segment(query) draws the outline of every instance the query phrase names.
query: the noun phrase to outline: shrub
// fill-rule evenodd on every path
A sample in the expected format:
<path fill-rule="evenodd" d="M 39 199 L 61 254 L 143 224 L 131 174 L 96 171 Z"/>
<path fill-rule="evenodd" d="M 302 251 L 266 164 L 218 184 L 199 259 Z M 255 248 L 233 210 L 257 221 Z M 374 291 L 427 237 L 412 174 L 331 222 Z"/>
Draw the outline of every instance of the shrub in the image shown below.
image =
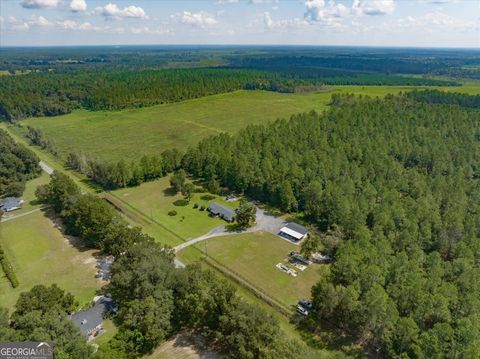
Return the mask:
<path fill-rule="evenodd" d="M 207 195 L 203 195 L 201 198 L 202 200 L 209 201 L 214 200 L 216 197 L 212 195 L 208 194 Z"/>
<path fill-rule="evenodd" d="M 189 203 L 189 201 L 185 199 L 180 199 L 172 203 L 176 206 L 180 206 L 183 207 L 188 205 Z"/>
<path fill-rule="evenodd" d="M 205 211 L 206 208 L 203 204 L 200 208 L 200 211 Z"/>
<path fill-rule="evenodd" d="M 171 216 L 176 216 L 177 215 L 177 211 L 173 210 L 172 210 L 168 212 L 168 215 Z"/>
<path fill-rule="evenodd" d="M 194 209 L 198 208 L 199 206 L 198 202 L 197 204 L 196 202 L 193 206 Z"/>

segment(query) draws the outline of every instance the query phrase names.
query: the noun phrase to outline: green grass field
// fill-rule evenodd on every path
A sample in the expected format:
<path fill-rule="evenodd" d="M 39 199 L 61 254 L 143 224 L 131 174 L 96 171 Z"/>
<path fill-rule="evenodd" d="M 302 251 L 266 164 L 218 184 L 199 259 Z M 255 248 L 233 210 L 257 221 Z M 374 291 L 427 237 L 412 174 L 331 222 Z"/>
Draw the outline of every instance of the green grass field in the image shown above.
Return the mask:
<path fill-rule="evenodd" d="M 333 86 L 320 92 L 301 94 L 285 94 L 261 91 L 242 91 L 205 97 L 178 103 L 167 104 L 144 108 L 119 111 L 107 111 L 91 112 L 84 110 L 78 110 L 68 115 L 45 118 L 35 118 L 24 120 L 22 124 L 40 128 L 49 139 L 53 139 L 61 155 L 65 156 L 72 151 L 80 151 L 109 160 L 134 159 L 144 154 L 159 153 L 168 148 L 185 148 L 196 143 L 201 139 L 224 131 L 234 132 L 250 124 L 264 123 L 280 118 L 287 118 L 293 114 L 313 110 L 321 111 L 327 107 L 332 93 L 345 92 L 375 96 L 383 96 L 387 94 L 411 90 L 411 87 L 361 86 Z M 443 88 L 449 91 L 459 91 L 471 93 L 480 93 L 480 83 L 468 83 L 461 87 Z"/>
<path fill-rule="evenodd" d="M 16 273 L 20 284 L 17 288 L 13 289 L 5 277 L 0 277 L 0 302 L 3 307 L 12 308 L 20 293 L 28 290 L 36 284 L 48 285 L 56 283 L 62 288 L 71 292 L 83 305 L 92 300 L 95 292 L 100 286 L 100 282 L 94 278 L 96 271 L 94 267 L 95 261 L 92 255 L 92 251 L 80 251 L 69 243 L 59 230 L 55 228 L 53 222 L 45 216 L 43 212 L 36 212 L 23 217 L 0 224 L 0 241 L 4 250 Z"/>
<path fill-rule="evenodd" d="M 327 266 L 312 264 L 304 272 L 297 270 L 297 277 L 293 277 L 274 267 L 278 263 L 287 264 L 283 261 L 291 251 L 300 249 L 298 247 L 274 235 L 263 232 L 252 233 L 208 239 L 208 255 L 245 278 L 257 287 L 261 289 L 272 297 L 277 299 L 287 306 L 294 305 L 301 297 L 309 298 L 312 286 L 320 279 L 322 271 L 329 270 Z"/>
<path fill-rule="evenodd" d="M 144 183 L 137 187 L 133 187 L 117 190 L 110 193 L 116 199 L 121 202 L 122 206 L 133 213 L 148 219 L 152 219 L 156 222 L 145 226 L 147 233 L 152 233 L 158 241 L 171 245 L 182 243 L 182 239 L 187 240 L 205 234 L 214 228 L 227 224 L 221 219 L 208 217 L 208 211 L 201 211 L 192 207 L 196 203 L 201 206 L 206 206 L 214 201 L 220 202 L 233 208 L 238 204 L 234 203 L 226 203 L 220 196 L 215 196 L 215 199 L 207 200 L 201 198 L 208 193 L 195 193 L 188 206 L 177 206 L 173 203 L 184 198 L 181 194 L 175 194 L 171 192 L 169 182 L 169 177 L 165 177 L 152 182 Z M 175 210 L 178 214 L 174 216 L 167 215 L 170 210 Z M 162 234 L 161 227 L 167 229 Z"/>

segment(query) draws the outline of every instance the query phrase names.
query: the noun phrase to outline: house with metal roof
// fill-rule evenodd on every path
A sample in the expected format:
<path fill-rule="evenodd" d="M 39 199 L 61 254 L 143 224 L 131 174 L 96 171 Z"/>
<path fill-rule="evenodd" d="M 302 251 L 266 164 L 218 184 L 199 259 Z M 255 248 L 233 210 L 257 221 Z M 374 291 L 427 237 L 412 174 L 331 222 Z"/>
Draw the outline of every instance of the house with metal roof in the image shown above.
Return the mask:
<path fill-rule="evenodd" d="M 0 209 L 5 212 L 10 212 L 15 210 L 20 209 L 24 201 L 20 198 L 14 197 L 8 197 L 1 200 L 0 201 Z"/>
<path fill-rule="evenodd" d="M 280 235 L 296 242 L 300 241 L 307 237 L 308 235 L 308 230 L 303 226 L 299 224 L 292 222 L 291 222 L 286 225 L 280 229 Z"/>
<path fill-rule="evenodd" d="M 207 209 L 210 213 L 211 215 L 222 218 L 223 219 L 228 222 L 232 222 L 236 219 L 236 214 L 234 210 L 228 207 L 222 205 L 216 202 L 212 202 Z"/>
<path fill-rule="evenodd" d="M 78 312 L 74 314 L 70 318 L 74 323 L 80 330 L 81 334 L 87 338 L 87 340 L 91 340 L 99 335 L 103 333 L 102 323 L 106 318 L 109 313 L 115 312 L 116 308 L 114 304 L 112 299 L 104 296 L 100 296 L 102 297 L 97 297 L 94 306 L 86 310 Z"/>

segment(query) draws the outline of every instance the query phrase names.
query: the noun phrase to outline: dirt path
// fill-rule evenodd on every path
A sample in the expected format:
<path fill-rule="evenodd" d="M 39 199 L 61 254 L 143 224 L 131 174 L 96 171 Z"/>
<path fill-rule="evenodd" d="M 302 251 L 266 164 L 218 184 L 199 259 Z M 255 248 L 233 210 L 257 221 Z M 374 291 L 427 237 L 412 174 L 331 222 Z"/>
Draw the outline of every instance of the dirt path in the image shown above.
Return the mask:
<path fill-rule="evenodd" d="M 0 221 L 0 223 L 2 223 L 16 219 L 29 215 L 36 212 L 40 211 L 49 207 L 50 206 L 42 206 L 44 207 L 37 208 L 27 212 L 13 216 L 3 217 Z"/>

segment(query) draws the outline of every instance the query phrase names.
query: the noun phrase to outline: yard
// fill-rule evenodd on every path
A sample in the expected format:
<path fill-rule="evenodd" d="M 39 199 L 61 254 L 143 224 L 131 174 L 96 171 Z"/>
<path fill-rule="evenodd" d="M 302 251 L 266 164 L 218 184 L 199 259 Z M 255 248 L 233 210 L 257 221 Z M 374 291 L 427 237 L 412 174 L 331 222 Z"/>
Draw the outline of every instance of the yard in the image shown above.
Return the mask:
<path fill-rule="evenodd" d="M 173 193 L 170 187 L 168 176 L 155 181 L 144 183 L 137 187 L 133 187 L 117 190 L 110 193 L 125 209 L 137 214 L 144 219 L 153 223 L 145 226 L 146 232 L 154 235 L 157 240 L 173 246 L 181 243 L 185 240 L 191 239 L 202 235 L 217 227 L 228 224 L 221 219 L 209 217 L 208 212 L 199 210 L 201 208 L 193 208 L 194 204 L 206 207 L 214 201 L 233 207 L 236 205 L 236 202 L 230 203 L 225 202 L 220 196 L 214 196 L 213 199 L 201 199 L 208 193 L 195 193 L 189 204 L 183 206 L 174 204 L 183 199 L 183 195 Z M 173 216 L 168 214 L 171 210 L 178 213 Z"/>
<path fill-rule="evenodd" d="M 297 277 L 290 276 L 275 267 L 277 263 L 287 264 L 284 260 L 291 251 L 300 249 L 298 247 L 274 235 L 264 232 L 254 232 L 254 233 L 235 235 L 208 239 L 207 248 L 208 256 L 247 279 L 251 283 L 282 303 L 288 306 L 293 305 L 301 298 L 310 298 L 311 287 L 320 279 L 322 271 L 328 270 L 328 266 L 315 264 L 310 265 L 305 271 L 301 271 L 288 264 L 289 267 L 297 270 Z M 203 247 L 203 243 L 198 245 Z"/>
<path fill-rule="evenodd" d="M 0 224 L 0 242 L 15 271 L 20 284 L 17 288 L 13 289 L 7 279 L 2 275 L 0 279 L 0 300 L 1 306 L 12 308 L 21 292 L 27 291 L 35 285 L 40 284 L 48 285 L 56 283 L 62 288 L 72 293 L 83 305 L 90 301 L 101 284 L 98 280 L 94 278 L 96 271 L 94 267 L 95 263 L 92 251 L 79 250 L 72 245 L 43 213 L 39 211 L 11 221 Z"/>

